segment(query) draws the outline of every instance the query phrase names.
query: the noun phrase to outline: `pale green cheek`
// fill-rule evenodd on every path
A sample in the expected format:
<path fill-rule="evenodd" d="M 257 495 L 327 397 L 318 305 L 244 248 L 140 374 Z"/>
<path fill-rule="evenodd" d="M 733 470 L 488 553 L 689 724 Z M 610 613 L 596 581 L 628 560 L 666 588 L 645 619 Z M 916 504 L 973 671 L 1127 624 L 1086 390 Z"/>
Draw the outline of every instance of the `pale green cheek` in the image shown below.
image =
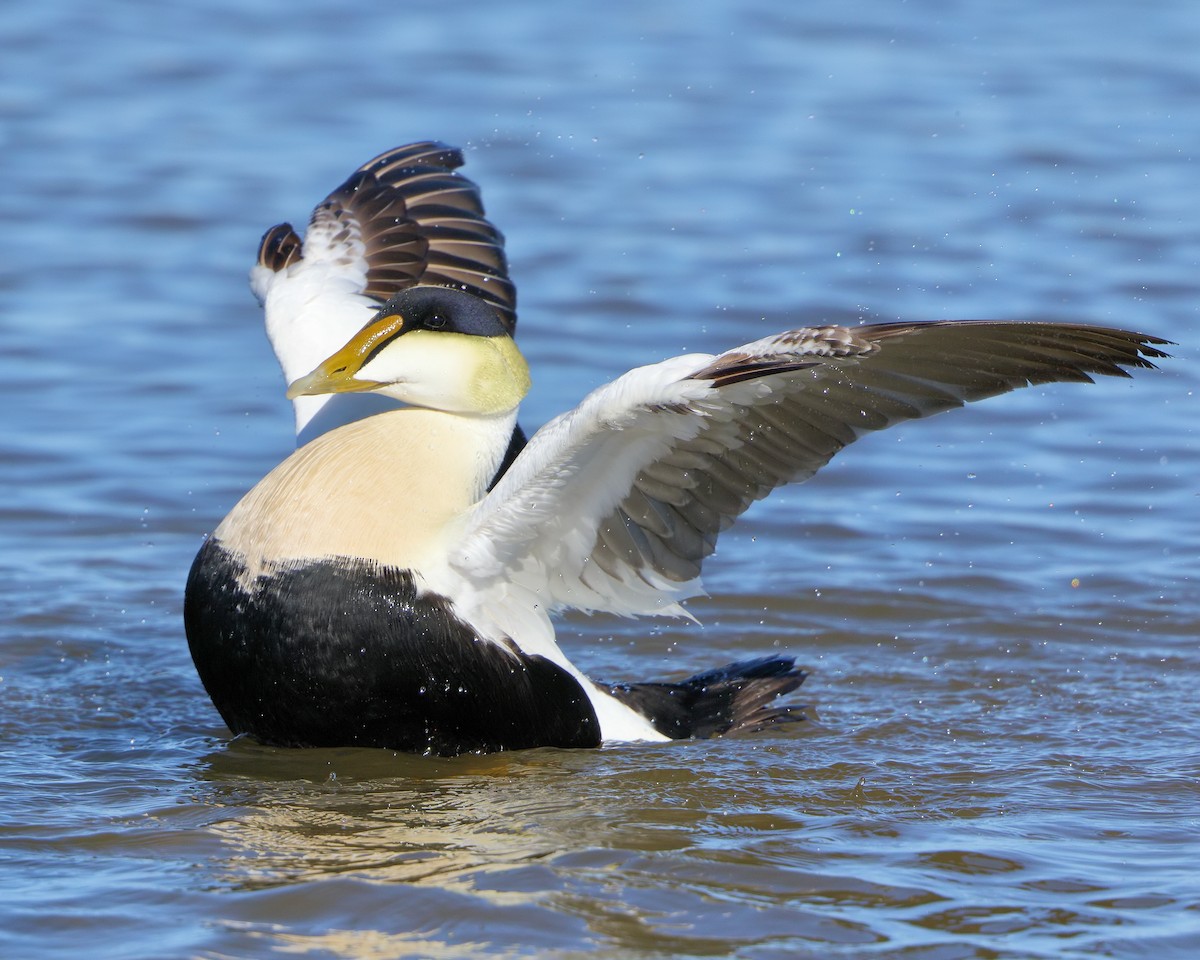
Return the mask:
<path fill-rule="evenodd" d="M 531 385 L 531 376 L 527 362 L 510 337 L 503 340 L 503 348 L 513 381 L 522 398 L 526 395 Z"/>
<path fill-rule="evenodd" d="M 488 348 L 485 360 L 481 364 L 476 376 L 477 400 L 481 413 L 498 413 L 513 409 L 520 404 L 528 392 L 531 382 L 528 365 L 512 339 L 507 337 L 483 339 L 483 343 Z"/>

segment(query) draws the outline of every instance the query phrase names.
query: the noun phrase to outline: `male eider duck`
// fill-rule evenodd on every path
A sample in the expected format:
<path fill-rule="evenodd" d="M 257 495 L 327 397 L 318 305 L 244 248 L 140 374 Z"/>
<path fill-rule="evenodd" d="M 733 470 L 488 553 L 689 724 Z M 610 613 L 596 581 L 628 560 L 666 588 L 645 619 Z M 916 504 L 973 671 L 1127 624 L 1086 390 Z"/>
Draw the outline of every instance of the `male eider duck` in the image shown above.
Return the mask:
<path fill-rule="evenodd" d="M 494 486 L 530 378 L 501 310 L 478 296 L 448 288 L 415 286 L 398 293 L 341 349 L 290 385 L 289 397 L 377 393 L 407 405 L 329 431 L 291 454 L 236 505 L 202 548 L 188 578 L 185 606 L 187 636 L 201 679 L 231 731 L 281 746 L 371 746 L 433 754 L 700 737 L 757 729 L 795 716 L 773 702 L 804 679 L 790 659 L 749 660 L 678 683 L 601 684 L 587 678 L 557 646 L 551 616 L 567 608 L 627 615 L 687 616 L 679 602 L 700 592 L 700 569 L 722 531 L 753 502 L 783 483 L 807 480 L 839 450 L 865 433 L 1028 385 L 1120 374 L 1164 356 L 1155 337 L 1089 325 L 1034 322 L 934 322 L 798 328 L 716 355 L 690 354 L 631 370 L 537 432 Z"/>
<path fill-rule="evenodd" d="M 263 236 L 250 278 L 251 289 L 263 307 L 268 337 L 289 385 L 346 343 L 392 295 L 417 284 L 449 286 L 475 294 L 494 306 L 509 334 L 516 326 L 516 293 L 508 273 L 503 236 L 486 218 L 479 187 L 456 171 L 464 162 L 460 149 L 428 140 L 392 149 L 364 164 L 314 209 L 303 242 L 288 222 L 275 225 Z M 397 404 L 379 395 L 298 396 L 293 402 L 298 443 L 305 443 L 329 429 Z"/>

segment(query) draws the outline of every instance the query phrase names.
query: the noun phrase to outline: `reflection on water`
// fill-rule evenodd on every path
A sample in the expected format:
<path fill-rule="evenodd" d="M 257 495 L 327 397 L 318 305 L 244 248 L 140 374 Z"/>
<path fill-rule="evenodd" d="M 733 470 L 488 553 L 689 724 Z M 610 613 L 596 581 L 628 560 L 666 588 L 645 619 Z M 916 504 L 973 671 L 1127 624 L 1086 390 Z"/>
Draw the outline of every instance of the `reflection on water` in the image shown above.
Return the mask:
<path fill-rule="evenodd" d="M 371 750 L 280 752 L 239 740 L 211 756 L 204 778 L 212 784 L 213 801 L 243 812 L 214 826 L 230 850 L 228 882 L 251 889 L 348 873 L 383 882 L 430 882 L 446 888 L 471 871 L 499 869 L 544 858 L 562 847 L 552 836 L 541 836 L 558 821 L 587 815 L 570 786 L 572 754 L 537 751 L 537 763 L 524 754 L 503 754 L 444 761 Z"/>
<path fill-rule="evenodd" d="M 916 739 L 937 739 L 924 727 L 895 722 L 892 729 L 849 737 L 816 728 L 787 737 L 598 751 L 552 751 L 444 760 L 391 755 L 385 751 L 278 751 L 239 741 L 210 755 L 200 770 L 200 799 L 224 811 L 210 828 L 223 843 L 219 884 L 255 895 L 224 915 L 229 930 L 263 939 L 279 950 L 320 951 L 339 957 L 401 955 L 468 956 L 484 944 L 538 952 L 562 950 L 588 943 L 666 955 L 751 954 L 758 945 L 797 951 L 924 943 L 932 933 L 959 952 L 1000 935 L 1022 936 L 1033 952 L 1066 937 L 1137 923 L 1170 931 L 1181 895 L 1162 892 L 1168 875 L 1180 893 L 1190 882 L 1182 853 L 1140 894 L 1113 896 L 1129 883 L 1120 864 L 1150 838 L 1120 831 L 1089 839 L 1103 842 L 1092 861 L 1080 858 L 1075 816 L 1054 811 L 1055 798 L 1081 789 L 1087 798 L 1144 782 L 1144 771 L 1088 766 L 1076 755 L 1051 760 L 1055 772 L 1003 749 L 957 768 L 943 761 L 935 774 L 914 761 L 868 760 L 883 741 L 909 748 Z M 1161 814 L 1180 805 L 1187 778 L 1174 778 L 1146 801 Z M 970 889 L 991 888 L 987 902 L 963 905 Z"/>

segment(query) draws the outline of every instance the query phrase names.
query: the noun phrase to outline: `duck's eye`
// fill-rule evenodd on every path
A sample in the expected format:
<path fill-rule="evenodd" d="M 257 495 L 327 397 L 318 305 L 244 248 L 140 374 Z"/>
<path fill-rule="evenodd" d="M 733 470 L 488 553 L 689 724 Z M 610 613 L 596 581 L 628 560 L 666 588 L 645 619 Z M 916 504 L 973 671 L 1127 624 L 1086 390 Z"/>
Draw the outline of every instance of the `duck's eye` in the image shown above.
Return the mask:
<path fill-rule="evenodd" d="M 427 328 L 432 329 L 442 329 L 447 325 L 447 321 L 442 315 L 434 314 L 427 318 L 426 323 Z"/>

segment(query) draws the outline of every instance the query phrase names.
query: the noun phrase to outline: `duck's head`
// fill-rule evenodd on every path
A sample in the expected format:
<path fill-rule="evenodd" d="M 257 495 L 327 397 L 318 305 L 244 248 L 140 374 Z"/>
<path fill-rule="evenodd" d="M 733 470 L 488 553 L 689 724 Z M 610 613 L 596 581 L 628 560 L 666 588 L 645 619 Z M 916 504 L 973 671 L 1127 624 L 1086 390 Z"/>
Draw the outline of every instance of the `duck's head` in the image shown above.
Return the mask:
<path fill-rule="evenodd" d="M 453 413 L 488 415 L 506 413 L 516 408 L 531 386 L 527 364 L 509 335 L 496 309 L 485 301 L 462 291 L 446 287 L 418 286 L 404 290 L 387 301 L 378 312 L 344 347 L 288 387 L 288 399 L 309 395 L 372 391 L 406 403 Z"/>

